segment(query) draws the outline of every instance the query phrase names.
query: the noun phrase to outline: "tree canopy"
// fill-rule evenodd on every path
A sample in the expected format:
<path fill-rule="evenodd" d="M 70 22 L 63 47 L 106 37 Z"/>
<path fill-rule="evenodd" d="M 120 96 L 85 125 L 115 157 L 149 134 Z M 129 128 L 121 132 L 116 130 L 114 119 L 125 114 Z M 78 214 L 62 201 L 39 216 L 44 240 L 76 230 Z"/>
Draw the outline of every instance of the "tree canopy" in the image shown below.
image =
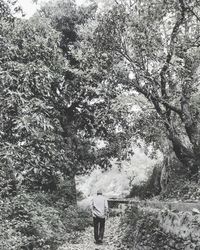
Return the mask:
<path fill-rule="evenodd" d="M 198 1 L 181 1 L 173 0 L 167 2 L 163 0 L 157 1 L 134 1 L 116 2 L 109 10 L 98 17 L 98 23 L 93 30 L 92 36 L 88 35 L 87 42 L 84 42 L 86 49 L 90 48 L 90 57 L 94 58 L 97 65 L 97 70 L 104 70 L 105 80 L 107 84 L 112 90 L 112 95 L 127 93 L 133 104 L 140 103 L 140 112 L 128 109 L 132 116 L 132 123 L 128 123 L 138 135 L 142 136 L 147 142 L 157 142 L 157 146 L 163 147 L 161 139 L 161 134 L 170 140 L 174 151 L 176 155 L 186 168 L 190 169 L 192 175 L 197 173 L 199 168 L 199 81 L 199 9 L 199 5 Z M 91 53 L 91 47 L 95 50 Z M 127 99 L 126 97 L 121 100 Z"/>
<path fill-rule="evenodd" d="M 43 7 L 40 12 L 30 19 L 26 20 L 13 17 L 9 10 L 9 5 L 5 5 L 9 14 L 5 14 L 1 21 L 1 40 L 2 48 L 0 57 L 1 81 L 0 95 L 1 115 L 1 135 L 0 153 L 2 158 L 1 167 L 5 170 L 1 173 L 11 179 L 10 190 L 15 190 L 22 186 L 32 190 L 56 190 L 64 178 L 74 178 L 75 174 L 88 171 L 96 164 L 101 165 L 104 169 L 108 167 L 110 157 L 117 156 L 121 149 L 115 140 L 122 141 L 121 135 L 115 132 L 116 126 L 115 114 L 110 111 L 110 98 L 107 94 L 107 90 L 99 85 L 105 77 L 101 72 L 95 72 L 90 66 L 86 69 L 81 68 L 81 62 L 85 55 L 76 54 L 76 49 L 83 38 L 79 32 L 78 25 L 83 25 L 95 18 L 96 4 L 85 8 L 77 8 L 73 1 L 59 1 L 55 4 L 50 3 Z M 3 182 L 2 186 L 6 191 L 10 183 Z M 10 19 L 4 18 L 11 15 Z"/>
<path fill-rule="evenodd" d="M 171 188 L 178 187 L 189 177 L 185 173 L 185 168 L 198 182 L 200 165 L 199 97 L 200 57 L 200 24 L 200 4 L 198 0 L 124 0 L 91 0 L 87 6 L 77 6 L 74 0 L 62 0 L 47 2 L 31 19 L 23 19 L 16 16 L 16 12 L 21 11 L 15 0 L 0 0 L 0 158 L 0 193 L 2 201 L 0 205 L 1 236 L 0 247 L 6 249 L 48 249 L 57 247 L 70 237 L 73 230 L 83 229 L 90 221 L 86 219 L 88 215 L 74 208 L 77 193 L 75 189 L 75 176 L 87 173 L 97 166 L 105 170 L 115 161 L 117 168 L 124 159 L 129 159 L 133 153 L 133 145 L 141 141 L 148 148 L 159 149 L 165 155 L 169 149 L 177 156 L 170 161 L 164 159 L 162 171 L 157 165 L 148 182 L 141 187 L 133 186 L 134 190 L 147 197 L 157 194 L 168 180 L 159 181 L 171 165 L 177 169 L 176 173 L 185 175 L 178 185 L 174 174 Z M 192 182 L 193 190 L 198 194 L 198 185 Z M 141 163 L 133 163 L 139 168 Z M 80 229 L 80 221 L 85 223 Z"/>
<path fill-rule="evenodd" d="M 200 159 L 199 150 L 199 38 L 199 1 L 172 0 L 167 2 L 163 0 L 155 1 L 110 1 L 109 8 L 99 10 L 96 1 L 86 7 L 77 7 L 74 1 L 61 1 L 51 2 L 43 6 L 37 14 L 28 20 L 23 20 L 12 16 L 11 10 L 6 2 L 2 1 L 1 24 L 1 75 L 0 101 L 1 109 L 1 141 L 0 152 L 2 159 L 1 165 L 12 177 L 16 186 L 26 185 L 32 188 L 55 189 L 64 178 L 88 171 L 97 164 L 106 169 L 109 165 L 109 158 L 114 157 L 121 159 L 132 154 L 131 142 L 141 137 L 147 144 L 152 144 L 156 148 L 163 149 L 163 138 L 170 140 L 176 156 L 193 175 L 198 173 Z"/>

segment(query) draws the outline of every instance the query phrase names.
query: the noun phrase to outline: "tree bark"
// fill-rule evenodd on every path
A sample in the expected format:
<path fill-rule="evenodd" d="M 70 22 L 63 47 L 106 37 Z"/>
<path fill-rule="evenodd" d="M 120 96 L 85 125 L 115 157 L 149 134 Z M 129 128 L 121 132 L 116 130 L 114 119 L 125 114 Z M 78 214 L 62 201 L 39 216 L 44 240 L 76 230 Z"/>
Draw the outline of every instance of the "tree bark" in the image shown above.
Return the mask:
<path fill-rule="evenodd" d="M 190 179 L 193 180 L 198 181 L 199 163 L 199 157 L 196 153 L 194 149 L 190 149 L 186 147 L 178 137 L 171 134 L 170 136 L 169 134 L 169 138 L 172 143 L 173 147 L 173 149 L 177 157 L 184 166 L 189 170 L 190 174 Z"/>
<path fill-rule="evenodd" d="M 183 119 L 185 126 L 186 132 L 190 140 L 190 141 L 194 147 L 194 148 L 198 147 L 199 149 L 200 142 L 199 131 L 200 133 L 198 126 L 198 115 L 199 115 L 197 110 L 196 109 L 193 113 L 195 114 L 192 114 L 189 103 L 189 98 L 183 96 L 181 100 L 181 106 L 183 115 Z"/>

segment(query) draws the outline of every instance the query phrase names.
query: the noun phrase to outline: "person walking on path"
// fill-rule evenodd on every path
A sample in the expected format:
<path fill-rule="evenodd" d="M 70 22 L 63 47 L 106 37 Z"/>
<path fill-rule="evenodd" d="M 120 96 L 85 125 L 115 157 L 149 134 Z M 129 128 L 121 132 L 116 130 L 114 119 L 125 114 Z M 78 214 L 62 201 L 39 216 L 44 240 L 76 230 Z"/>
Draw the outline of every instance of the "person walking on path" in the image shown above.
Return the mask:
<path fill-rule="evenodd" d="M 98 189 L 97 194 L 95 197 L 94 196 L 91 202 L 91 209 L 93 218 L 94 232 L 95 243 L 99 244 L 103 243 L 103 240 L 105 228 L 105 220 L 108 214 L 108 202 L 106 198 L 102 195 L 102 191 Z"/>

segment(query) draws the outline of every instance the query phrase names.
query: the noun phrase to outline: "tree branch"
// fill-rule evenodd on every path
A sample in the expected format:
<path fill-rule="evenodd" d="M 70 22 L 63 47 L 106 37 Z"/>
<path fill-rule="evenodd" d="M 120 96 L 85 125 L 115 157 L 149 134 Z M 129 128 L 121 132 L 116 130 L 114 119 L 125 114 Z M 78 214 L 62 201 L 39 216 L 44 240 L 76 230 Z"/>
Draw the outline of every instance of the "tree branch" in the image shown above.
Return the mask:
<path fill-rule="evenodd" d="M 189 11 L 190 13 L 191 11 L 192 15 L 194 15 L 199 22 L 200 20 L 200 18 L 188 4 L 186 4 L 187 8 Z"/>
<path fill-rule="evenodd" d="M 181 25 L 182 24 L 185 17 L 185 13 L 186 9 L 184 4 L 183 1 L 184 0 L 179 0 L 179 1 L 181 8 L 181 17 L 177 19 L 172 31 L 171 36 L 169 49 L 166 60 L 162 68 L 160 73 L 161 81 L 161 94 L 164 99 L 167 98 L 166 85 L 167 81 L 166 80 L 166 72 L 168 71 L 171 60 L 174 52 L 175 42 L 176 36 L 177 38 L 178 31 Z"/>

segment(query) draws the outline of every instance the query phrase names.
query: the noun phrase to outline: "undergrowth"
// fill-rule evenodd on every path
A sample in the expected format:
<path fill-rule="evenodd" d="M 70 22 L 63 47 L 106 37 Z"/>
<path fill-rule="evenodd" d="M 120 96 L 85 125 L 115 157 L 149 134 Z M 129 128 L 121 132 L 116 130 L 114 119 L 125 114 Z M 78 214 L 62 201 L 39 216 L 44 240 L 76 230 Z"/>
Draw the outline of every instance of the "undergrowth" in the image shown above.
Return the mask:
<path fill-rule="evenodd" d="M 23 192 L 13 197 L 8 197 L 1 200 L 0 207 L 0 250 L 55 250 L 67 240 L 75 240 L 77 236 L 77 232 L 82 230 L 90 224 L 90 216 L 86 212 L 81 210 L 74 205 L 69 203 L 68 204 L 64 201 L 55 202 L 49 194 L 43 193 L 29 193 Z"/>

